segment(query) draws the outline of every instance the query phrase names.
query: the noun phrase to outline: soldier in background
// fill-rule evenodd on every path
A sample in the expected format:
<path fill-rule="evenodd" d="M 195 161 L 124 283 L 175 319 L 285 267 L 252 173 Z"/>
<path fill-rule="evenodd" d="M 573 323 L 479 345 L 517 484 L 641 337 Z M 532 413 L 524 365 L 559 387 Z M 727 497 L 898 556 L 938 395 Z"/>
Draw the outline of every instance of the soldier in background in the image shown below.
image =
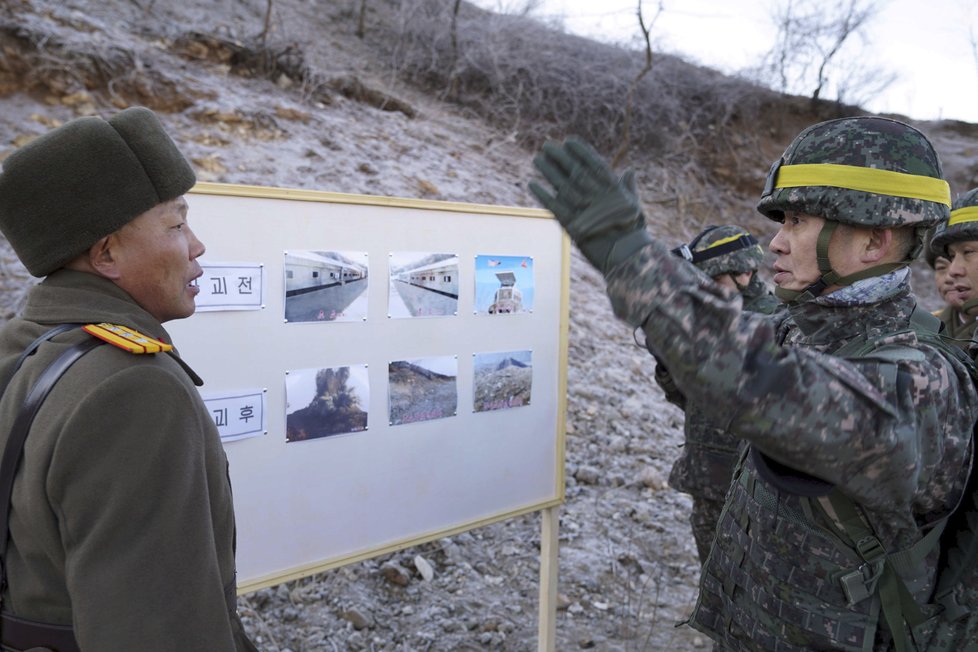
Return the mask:
<path fill-rule="evenodd" d="M 948 273 L 949 260 L 941 252 L 936 252 L 932 246 L 933 236 L 938 227 L 943 228 L 943 223 L 927 230 L 924 242 L 923 254 L 925 262 L 933 270 L 935 287 L 941 300 L 946 306 L 950 305 L 947 296 L 954 285 Z M 931 312 L 935 316 L 940 317 L 945 308 L 939 308 Z"/>
<path fill-rule="evenodd" d="M 978 327 L 978 187 L 958 197 L 953 204 L 948 223 L 937 227 L 929 247 L 934 254 L 947 260 L 946 280 L 943 284 L 938 280 L 938 291 L 943 287 L 942 297 L 948 305 L 938 316 L 945 325 L 946 331 L 962 348 L 967 348 Z M 935 278 L 939 274 L 935 265 Z"/>
<path fill-rule="evenodd" d="M 620 318 L 643 329 L 649 349 L 665 363 L 680 389 L 718 423 L 750 444 L 732 480 L 711 553 L 704 566 L 690 624 L 730 650 L 885 650 L 927 646 L 935 621 L 916 622 L 918 615 L 940 612 L 929 607 L 915 614 L 909 604 L 925 605 L 934 589 L 939 554 L 924 535 L 951 513 L 962 495 L 971 461 L 971 432 L 978 413 L 971 361 L 940 339 L 932 314 L 916 309 L 907 267 L 922 247 L 925 229 L 949 218 L 950 193 L 935 149 L 922 133 L 902 123 L 877 117 L 855 117 L 815 124 L 800 133 L 770 170 L 757 210 L 782 224 L 769 247 L 775 255 L 775 292 L 788 306 L 774 318 L 742 311 L 741 300 L 674 255 L 648 232 L 631 172 L 618 179 L 592 148 L 574 139 L 548 144 L 533 161 L 554 190 L 532 183 L 531 191 L 560 221 L 587 259 L 605 276 L 613 308 Z M 895 563 L 908 555 L 913 563 Z"/>
<path fill-rule="evenodd" d="M 737 460 L 739 440 L 706 416 L 702 408 L 688 401 L 672 380 L 664 364 L 656 365 L 655 378 L 668 400 L 684 410 L 684 445 L 680 456 L 673 465 L 669 479 L 670 487 L 692 496 L 691 526 L 701 564 L 707 559 L 733 469 Z M 677 248 L 672 251 L 688 260 L 719 284 L 741 294 L 744 311 L 772 314 L 780 304 L 756 273 L 764 261 L 764 252 L 756 240 L 747 230 L 735 225 L 710 226 L 688 244 Z"/>

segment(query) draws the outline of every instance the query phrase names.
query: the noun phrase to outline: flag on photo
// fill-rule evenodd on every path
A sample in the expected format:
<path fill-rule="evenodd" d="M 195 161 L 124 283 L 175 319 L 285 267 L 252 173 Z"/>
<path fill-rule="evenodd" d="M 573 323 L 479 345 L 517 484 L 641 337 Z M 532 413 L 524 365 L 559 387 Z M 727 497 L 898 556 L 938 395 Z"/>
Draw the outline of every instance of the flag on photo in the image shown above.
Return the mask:
<path fill-rule="evenodd" d="M 524 260 L 521 263 L 521 267 L 523 268 L 527 268 L 528 264 L 526 259 L 522 259 Z"/>

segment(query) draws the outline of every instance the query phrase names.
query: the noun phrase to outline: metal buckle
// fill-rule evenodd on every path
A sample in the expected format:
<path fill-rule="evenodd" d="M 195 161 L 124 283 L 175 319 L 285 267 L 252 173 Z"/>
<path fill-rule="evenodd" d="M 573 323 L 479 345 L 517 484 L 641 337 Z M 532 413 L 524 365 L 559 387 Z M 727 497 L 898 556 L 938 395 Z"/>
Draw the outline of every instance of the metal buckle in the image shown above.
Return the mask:
<path fill-rule="evenodd" d="M 693 262 L 693 254 L 688 245 L 687 244 L 683 244 L 678 246 L 671 250 L 671 253 L 679 257 L 684 259 L 689 262 Z"/>
<path fill-rule="evenodd" d="M 878 562 L 874 564 L 864 563 L 854 570 L 841 576 L 840 581 L 850 607 L 870 597 L 876 592 L 876 588 L 883 571 L 883 562 Z"/>

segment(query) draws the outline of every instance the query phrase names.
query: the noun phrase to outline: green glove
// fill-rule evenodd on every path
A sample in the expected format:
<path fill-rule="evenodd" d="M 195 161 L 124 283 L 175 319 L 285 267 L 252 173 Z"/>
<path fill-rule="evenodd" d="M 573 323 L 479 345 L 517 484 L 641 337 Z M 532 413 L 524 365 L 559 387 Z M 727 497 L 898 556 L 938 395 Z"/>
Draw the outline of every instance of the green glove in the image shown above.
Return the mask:
<path fill-rule="evenodd" d="M 529 188 L 541 204 L 552 212 L 592 265 L 605 274 L 635 253 L 652 239 L 647 232 L 636 189 L 633 171 L 627 171 L 617 180 L 608 165 L 587 143 L 569 137 L 563 144 L 546 143 L 533 163 L 555 190 L 553 194 L 536 182 L 530 182 Z"/>

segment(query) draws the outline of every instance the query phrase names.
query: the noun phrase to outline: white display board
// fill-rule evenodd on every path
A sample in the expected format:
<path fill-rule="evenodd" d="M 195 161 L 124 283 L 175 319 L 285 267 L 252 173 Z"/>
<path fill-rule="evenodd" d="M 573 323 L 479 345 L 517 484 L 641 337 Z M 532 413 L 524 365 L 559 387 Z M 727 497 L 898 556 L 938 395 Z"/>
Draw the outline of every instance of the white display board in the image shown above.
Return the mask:
<path fill-rule="evenodd" d="M 246 592 L 561 503 L 563 496 L 569 243 L 551 214 L 538 210 L 217 184 L 198 184 L 188 196 L 190 225 L 206 246 L 196 315 L 166 325 L 181 355 L 206 381 L 201 391 L 225 442 L 235 498 L 239 592 Z M 359 293 L 353 303 L 320 307 L 345 293 Z M 501 292 L 487 292 L 484 278 L 495 272 Z M 417 308 L 414 294 L 435 297 L 433 307 Z M 325 420 L 342 430 L 324 435 L 322 414 L 343 415 Z M 433 400 L 420 408 L 415 391 Z M 400 297 L 419 315 L 405 313 Z"/>

